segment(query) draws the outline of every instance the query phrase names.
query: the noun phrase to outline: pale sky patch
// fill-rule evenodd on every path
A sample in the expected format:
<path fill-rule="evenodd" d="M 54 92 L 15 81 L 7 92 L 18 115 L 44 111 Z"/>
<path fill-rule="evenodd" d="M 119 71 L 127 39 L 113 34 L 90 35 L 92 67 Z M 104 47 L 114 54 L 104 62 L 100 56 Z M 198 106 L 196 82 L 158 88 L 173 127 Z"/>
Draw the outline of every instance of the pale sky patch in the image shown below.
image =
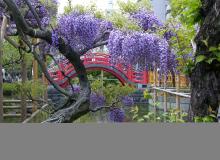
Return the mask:
<path fill-rule="evenodd" d="M 110 9 L 108 8 L 110 7 L 109 2 L 112 1 L 113 3 L 113 9 L 116 8 L 117 8 L 117 0 L 72 0 L 72 4 L 75 5 L 77 4 L 86 5 L 84 6 L 95 3 L 97 7 L 98 8 L 102 10 Z M 67 6 L 68 4 L 68 0 L 58 0 L 59 2 L 59 7 L 58 12 L 59 14 L 64 12 L 64 6 Z M 122 1 L 126 1 L 128 0 L 124 0 Z"/>

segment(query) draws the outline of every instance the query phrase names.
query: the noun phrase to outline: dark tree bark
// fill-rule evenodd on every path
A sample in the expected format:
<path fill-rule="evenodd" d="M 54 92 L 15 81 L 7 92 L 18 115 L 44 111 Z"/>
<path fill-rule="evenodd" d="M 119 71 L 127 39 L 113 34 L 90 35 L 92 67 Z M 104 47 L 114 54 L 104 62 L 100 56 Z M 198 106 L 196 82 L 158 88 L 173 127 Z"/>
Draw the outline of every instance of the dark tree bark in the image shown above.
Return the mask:
<path fill-rule="evenodd" d="M 27 104 L 26 99 L 27 101 L 25 90 L 22 89 L 21 92 L 21 122 L 23 122 L 27 117 Z M 22 86 L 24 86 L 27 80 L 27 70 L 26 55 L 21 53 L 22 55 L 21 70 L 21 76 L 22 82 Z"/>
<path fill-rule="evenodd" d="M 220 62 L 215 60 L 210 64 L 203 62 L 197 63 L 190 77 L 191 81 L 191 101 L 192 109 L 194 116 L 199 116 L 203 117 L 209 115 L 211 110 L 216 116 L 218 111 L 219 105 L 218 97 L 220 93 Z M 202 4 L 201 12 L 202 16 L 202 22 L 201 27 L 195 39 L 196 45 L 197 47 L 196 52 L 196 56 L 203 55 L 209 58 L 214 54 L 208 50 L 211 47 L 217 47 L 220 43 L 220 0 L 201 0 Z"/>
<path fill-rule="evenodd" d="M 4 15 L 3 18 L 3 20 L 2 25 L 0 31 L 0 123 L 3 122 L 4 118 L 3 117 L 4 113 L 3 115 L 3 79 L 2 70 L 2 66 L 3 50 L 3 42 L 6 29 L 7 23 L 7 19 Z"/>

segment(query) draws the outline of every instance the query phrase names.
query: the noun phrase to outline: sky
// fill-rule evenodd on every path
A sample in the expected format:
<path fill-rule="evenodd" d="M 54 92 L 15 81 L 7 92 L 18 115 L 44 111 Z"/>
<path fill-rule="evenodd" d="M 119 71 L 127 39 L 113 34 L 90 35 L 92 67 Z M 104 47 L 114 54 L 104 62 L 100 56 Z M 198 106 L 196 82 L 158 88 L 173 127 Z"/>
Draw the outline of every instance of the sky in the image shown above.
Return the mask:
<path fill-rule="evenodd" d="M 78 4 L 85 5 L 89 4 L 88 5 L 92 2 L 94 2 L 97 6 L 98 8 L 103 10 L 108 9 L 109 4 L 108 6 L 109 1 L 112 1 L 110 0 L 72 0 L 72 4 L 74 5 Z M 59 15 L 61 13 L 63 13 L 64 9 L 64 5 L 65 7 L 68 3 L 68 0 L 58 0 L 59 2 L 59 7 L 58 11 Z M 116 4 L 117 0 L 112 0 L 114 5 Z M 122 1 L 126 1 L 128 0 L 124 0 Z"/>

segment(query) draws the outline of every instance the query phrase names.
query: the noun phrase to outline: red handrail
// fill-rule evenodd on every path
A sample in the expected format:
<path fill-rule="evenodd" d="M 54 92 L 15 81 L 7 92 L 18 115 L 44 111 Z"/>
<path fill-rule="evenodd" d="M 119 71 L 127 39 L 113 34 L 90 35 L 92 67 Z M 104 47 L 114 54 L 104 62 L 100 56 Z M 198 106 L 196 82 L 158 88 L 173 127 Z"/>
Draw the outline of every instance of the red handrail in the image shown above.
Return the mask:
<path fill-rule="evenodd" d="M 149 76 L 147 71 L 145 71 L 139 72 L 134 70 L 132 66 L 124 67 L 124 65 L 119 63 L 119 64 L 114 65 L 110 63 L 110 55 L 105 53 L 90 53 L 81 57 L 81 59 L 83 62 L 85 66 L 94 64 L 101 65 L 109 67 L 113 67 L 124 74 L 131 82 L 138 83 L 145 85 L 147 84 L 149 80 Z M 60 84 L 60 86 L 64 87 L 68 84 L 67 80 L 63 74 L 62 71 L 68 76 L 75 71 L 73 65 L 67 60 L 65 60 L 58 64 L 61 70 L 57 69 L 54 72 L 54 66 L 50 65 L 49 68 L 49 72 L 51 76 L 54 80 Z M 103 70 L 113 73 L 112 71 L 100 67 L 95 69 Z M 121 82 L 123 78 L 118 76 L 117 78 L 118 78 Z"/>

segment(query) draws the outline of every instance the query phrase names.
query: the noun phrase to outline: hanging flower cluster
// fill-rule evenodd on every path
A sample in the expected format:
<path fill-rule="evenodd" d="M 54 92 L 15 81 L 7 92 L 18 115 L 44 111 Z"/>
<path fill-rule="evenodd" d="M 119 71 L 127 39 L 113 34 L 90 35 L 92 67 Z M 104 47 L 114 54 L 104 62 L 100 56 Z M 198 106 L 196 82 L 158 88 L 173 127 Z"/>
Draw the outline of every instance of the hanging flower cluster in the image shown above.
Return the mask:
<path fill-rule="evenodd" d="M 124 63 L 128 65 L 130 64 L 134 65 L 138 64 L 141 70 L 147 69 L 146 68 L 146 66 L 152 66 L 153 62 L 155 62 L 160 70 L 167 75 L 168 71 L 172 70 L 174 65 L 170 65 L 167 63 L 175 63 L 174 59 L 172 58 L 174 57 L 173 52 L 170 52 L 170 48 L 168 43 L 166 39 L 162 38 L 155 34 L 149 33 L 139 32 L 135 32 L 127 33 L 117 30 L 115 30 L 110 33 L 109 39 L 108 48 L 111 55 L 112 62 L 117 63 Z"/>
<path fill-rule="evenodd" d="M 72 49 L 79 51 L 85 48 L 92 48 L 95 42 L 97 37 L 99 37 L 100 34 L 106 30 L 107 30 L 112 27 L 111 23 L 106 21 L 95 18 L 94 15 L 92 15 L 88 13 L 83 14 L 78 12 L 72 12 L 71 14 L 60 17 L 58 22 L 58 26 L 56 31 L 57 33 L 53 35 L 60 36 L 70 45 Z M 58 38 L 53 38 L 53 41 L 56 39 Z M 57 43 L 53 42 L 53 44 Z"/>

